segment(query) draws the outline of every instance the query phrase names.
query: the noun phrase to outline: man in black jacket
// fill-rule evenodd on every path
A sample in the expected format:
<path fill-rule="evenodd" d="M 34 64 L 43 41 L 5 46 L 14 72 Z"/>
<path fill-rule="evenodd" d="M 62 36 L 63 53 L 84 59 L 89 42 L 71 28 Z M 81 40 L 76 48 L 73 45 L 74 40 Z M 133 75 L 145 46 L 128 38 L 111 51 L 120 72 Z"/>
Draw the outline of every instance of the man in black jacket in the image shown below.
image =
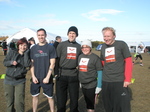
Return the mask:
<path fill-rule="evenodd" d="M 55 41 L 53 45 L 55 48 L 56 50 L 58 45 L 62 40 L 60 36 L 56 36 L 56 37 Z M 54 74 L 55 76 L 58 75 L 58 69 L 59 69 L 57 65 L 58 65 L 58 58 L 56 58 L 56 60 L 54 70 Z"/>
<path fill-rule="evenodd" d="M 62 40 L 60 36 L 56 36 L 56 39 L 53 45 L 55 48 L 56 49 L 58 45 Z"/>

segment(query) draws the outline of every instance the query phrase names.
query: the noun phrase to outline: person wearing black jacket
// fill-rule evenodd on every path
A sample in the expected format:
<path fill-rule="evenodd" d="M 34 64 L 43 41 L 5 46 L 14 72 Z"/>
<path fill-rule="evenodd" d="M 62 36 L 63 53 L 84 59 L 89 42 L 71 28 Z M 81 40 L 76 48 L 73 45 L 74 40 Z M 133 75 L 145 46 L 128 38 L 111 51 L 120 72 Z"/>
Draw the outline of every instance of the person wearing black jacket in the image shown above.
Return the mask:
<path fill-rule="evenodd" d="M 62 40 L 60 36 L 56 36 L 56 39 L 53 45 L 55 48 L 56 49 L 58 45 Z"/>
<path fill-rule="evenodd" d="M 24 103 L 25 95 L 25 90 L 26 74 L 28 70 L 27 68 L 29 67 L 31 63 L 30 61 L 29 50 L 27 50 L 28 44 L 26 38 L 21 38 L 17 43 L 17 49 L 13 50 L 10 49 L 3 62 L 4 66 L 6 66 L 7 67 L 6 72 L 6 76 L 4 80 L 4 88 L 6 100 L 7 108 L 7 112 L 14 112 L 16 109 L 16 112 L 24 112 L 25 107 L 24 109 L 25 101 Z M 14 107 L 15 104 L 15 109 Z"/>
<path fill-rule="evenodd" d="M 60 36 L 56 36 L 56 39 L 53 45 L 55 48 L 56 50 L 58 45 L 62 40 Z M 59 69 L 57 65 L 58 65 L 58 58 L 56 58 L 55 66 L 56 65 L 54 68 L 54 76 L 58 75 L 58 69 Z"/>
<path fill-rule="evenodd" d="M 7 42 L 4 40 L 2 43 L 2 47 L 4 52 L 4 56 L 8 55 L 7 54 Z"/>

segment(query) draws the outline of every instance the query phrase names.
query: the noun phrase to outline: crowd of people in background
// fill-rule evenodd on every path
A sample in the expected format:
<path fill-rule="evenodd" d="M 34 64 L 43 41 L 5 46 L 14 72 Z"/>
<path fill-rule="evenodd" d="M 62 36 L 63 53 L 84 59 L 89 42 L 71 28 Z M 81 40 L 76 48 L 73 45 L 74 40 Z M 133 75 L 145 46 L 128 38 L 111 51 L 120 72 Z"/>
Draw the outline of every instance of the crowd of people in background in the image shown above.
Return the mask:
<path fill-rule="evenodd" d="M 115 40 L 116 36 L 116 32 L 114 28 L 110 27 L 104 27 L 102 31 L 104 42 L 105 42 L 102 47 L 100 57 L 92 52 L 92 44 L 90 40 L 85 40 L 80 44 L 75 41 L 79 34 L 77 27 L 71 26 L 67 32 L 68 40 L 62 41 L 61 36 L 56 36 L 55 41 L 50 41 L 50 43 L 47 42 L 46 39 L 47 34 L 45 29 L 42 28 L 37 30 L 37 36 L 39 43 L 35 43 L 35 41 L 33 37 L 27 40 L 25 37 L 20 39 L 16 42 L 12 41 L 7 45 L 6 39 L 2 42 L 2 46 L 4 53 L 5 58 L 3 62 L 4 66 L 6 66 L 6 76 L 4 80 L 4 87 L 7 106 L 7 112 L 12 112 L 16 110 L 16 112 L 24 112 L 25 96 L 25 89 L 26 75 L 29 70 L 31 71 L 31 81 L 30 92 L 32 96 L 32 102 L 33 112 L 37 111 L 39 99 L 40 89 L 43 88 L 43 94 L 47 97 L 50 109 L 51 112 L 55 111 L 54 99 L 57 103 L 57 112 L 66 112 L 66 105 L 69 92 L 70 104 L 70 112 L 79 112 L 78 108 L 79 90 L 81 83 L 82 92 L 85 100 L 87 112 L 95 112 L 95 99 L 98 94 L 101 93 L 104 106 L 106 112 L 131 112 L 130 99 L 130 95 L 128 87 L 131 83 L 132 73 L 132 67 L 136 60 L 140 57 L 140 65 L 143 66 L 141 52 L 142 46 L 139 45 L 135 59 L 132 62 L 132 57 L 127 44 L 123 41 Z M 55 78 L 56 82 L 56 100 L 53 96 L 53 91 L 54 87 L 53 78 Z"/>

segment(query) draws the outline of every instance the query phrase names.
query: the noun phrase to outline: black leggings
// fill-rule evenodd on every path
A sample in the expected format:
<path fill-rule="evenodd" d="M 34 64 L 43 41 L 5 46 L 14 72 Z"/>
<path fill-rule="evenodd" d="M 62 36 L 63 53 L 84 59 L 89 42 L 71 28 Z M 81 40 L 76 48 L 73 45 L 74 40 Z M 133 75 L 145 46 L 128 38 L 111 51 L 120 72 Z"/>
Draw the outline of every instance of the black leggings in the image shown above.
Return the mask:
<path fill-rule="evenodd" d="M 4 56 L 8 55 L 7 54 L 7 50 L 4 50 Z"/>
<path fill-rule="evenodd" d="M 140 55 L 136 55 L 136 59 L 137 61 L 138 57 L 142 60 L 143 59 L 141 55 L 139 54 Z"/>
<path fill-rule="evenodd" d="M 93 109 L 94 110 L 95 96 L 95 88 L 91 88 L 89 89 L 82 88 L 82 89 L 86 103 L 87 110 L 88 109 Z"/>

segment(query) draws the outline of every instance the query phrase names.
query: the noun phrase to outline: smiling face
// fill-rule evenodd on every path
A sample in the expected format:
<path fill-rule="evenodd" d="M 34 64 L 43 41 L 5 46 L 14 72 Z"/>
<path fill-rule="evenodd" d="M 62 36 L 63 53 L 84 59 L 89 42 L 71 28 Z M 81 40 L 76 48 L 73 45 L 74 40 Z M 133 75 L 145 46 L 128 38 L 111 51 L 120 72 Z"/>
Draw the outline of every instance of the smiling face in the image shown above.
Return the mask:
<path fill-rule="evenodd" d="M 39 45 L 41 43 L 45 43 L 46 41 L 46 35 L 44 31 L 41 30 L 37 32 L 37 36 L 39 41 Z"/>
<path fill-rule="evenodd" d="M 84 55 L 87 55 L 91 54 L 91 48 L 90 47 L 86 45 L 82 45 L 82 48 L 81 48 Z"/>
<path fill-rule="evenodd" d="M 106 44 L 108 45 L 112 45 L 115 41 L 115 36 L 111 30 L 104 30 L 103 32 L 102 30 L 103 36 L 103 38 Z"/>
<path fill-rule="evenodd" d="M 71 42 L 75 41 L 76 37 L 76 33 L 74 31 L 70 31 L 68 34 L 68 38 L 70 42 Z"/>
<path fill-rule="evenodd" d="M 28 47 L 26 43 L 22 43 L 24 44 L 19 44 L 18 49 L 20 54 L 21 54 L 26 51 Z"/>

